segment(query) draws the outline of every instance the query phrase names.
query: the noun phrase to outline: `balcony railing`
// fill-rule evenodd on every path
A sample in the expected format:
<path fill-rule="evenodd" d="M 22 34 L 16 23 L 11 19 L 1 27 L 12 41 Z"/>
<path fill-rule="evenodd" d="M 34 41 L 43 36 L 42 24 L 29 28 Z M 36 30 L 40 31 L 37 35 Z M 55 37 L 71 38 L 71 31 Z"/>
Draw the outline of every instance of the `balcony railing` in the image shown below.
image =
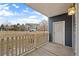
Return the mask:
<path fill-rule="evenodd" d="M 26 32 L 14 31 L 16 32 L 12 31 L 14 32 L 10 31 L 12 32 L 8 31 L 3 31 L 1 32 L 0 33 L 0 55 L 3 56 L 17 56 L 26 54 L 33 50 L 34 50 L 39 47 L 43 44 L 47 42 L 48 40 L 48 32 L 43 31 L 41 32 Z"/>

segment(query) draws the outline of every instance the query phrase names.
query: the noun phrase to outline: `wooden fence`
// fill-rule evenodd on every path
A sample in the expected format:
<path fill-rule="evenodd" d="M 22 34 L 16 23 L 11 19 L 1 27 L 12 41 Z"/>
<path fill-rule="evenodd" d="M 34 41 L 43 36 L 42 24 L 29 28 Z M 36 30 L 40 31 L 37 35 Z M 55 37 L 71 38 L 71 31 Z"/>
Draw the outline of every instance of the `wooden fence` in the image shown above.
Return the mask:
<path fill-rule="evenodd" d="M 48 32 L 42 31 L 44 32 L 26 32 L 14 31 L 16 32 L 12 31 L 8 31 L 6 32 L 5 30 L 4 32 L 0 32 L 0 56 L 18 56 L 28 52 L 29 51 L 36 48 L 45 43 L 48 41 Z"/>

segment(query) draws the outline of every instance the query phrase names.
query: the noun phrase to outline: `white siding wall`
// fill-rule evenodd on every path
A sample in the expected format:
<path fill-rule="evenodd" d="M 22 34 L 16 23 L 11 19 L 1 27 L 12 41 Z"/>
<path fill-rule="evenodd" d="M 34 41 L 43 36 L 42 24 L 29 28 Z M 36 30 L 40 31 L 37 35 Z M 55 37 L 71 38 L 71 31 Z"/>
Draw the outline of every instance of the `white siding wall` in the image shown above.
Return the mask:
<path fill-rule="evenodd" d="M 76 19 L 76 28 L 75 31 L 76 29 L 75 35 L 76 33 L 76 38 L 75 47 L 75 51 L 76 55 L 78 55 L 79 57 L 79 4 L 76 4 L 76 17 L 75 15 Z"/>

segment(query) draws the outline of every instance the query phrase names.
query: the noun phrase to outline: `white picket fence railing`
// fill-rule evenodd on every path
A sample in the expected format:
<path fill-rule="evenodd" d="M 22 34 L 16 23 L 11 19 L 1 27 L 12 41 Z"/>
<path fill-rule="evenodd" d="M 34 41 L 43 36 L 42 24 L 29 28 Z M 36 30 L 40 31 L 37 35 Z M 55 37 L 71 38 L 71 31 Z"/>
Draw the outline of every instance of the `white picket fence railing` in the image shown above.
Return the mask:
<path fill-rule="evenodd" d="M 33 49 L 34 49 L 47 42 L 48 40 L 48 32 L 43 31 L 41 32 L 28 32 L 14 31 L 16 32 L 12 31 L 2 31 L 4 32 L 0 32 L 0 56 L 17 56 L 21 55 L 25 53 L 27 53 Z"/>

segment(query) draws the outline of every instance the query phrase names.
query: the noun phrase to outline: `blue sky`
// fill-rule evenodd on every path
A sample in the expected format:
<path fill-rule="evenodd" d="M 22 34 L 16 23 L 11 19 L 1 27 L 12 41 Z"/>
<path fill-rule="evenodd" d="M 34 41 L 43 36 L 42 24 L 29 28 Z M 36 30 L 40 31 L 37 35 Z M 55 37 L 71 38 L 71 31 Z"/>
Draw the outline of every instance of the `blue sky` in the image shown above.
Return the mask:
<path fill-rule="evenodd" d="M 21 23 L 19 24 L 32 23 L 39 23 L 43 20 L 47 20 L 47 17 L 36 11 L 29 7 L 25 4 L 21 3 L 6 3 L 8 4 L 3 3 L 1 4 L 0 5 L 0 24 L 14 24 Z"/>

